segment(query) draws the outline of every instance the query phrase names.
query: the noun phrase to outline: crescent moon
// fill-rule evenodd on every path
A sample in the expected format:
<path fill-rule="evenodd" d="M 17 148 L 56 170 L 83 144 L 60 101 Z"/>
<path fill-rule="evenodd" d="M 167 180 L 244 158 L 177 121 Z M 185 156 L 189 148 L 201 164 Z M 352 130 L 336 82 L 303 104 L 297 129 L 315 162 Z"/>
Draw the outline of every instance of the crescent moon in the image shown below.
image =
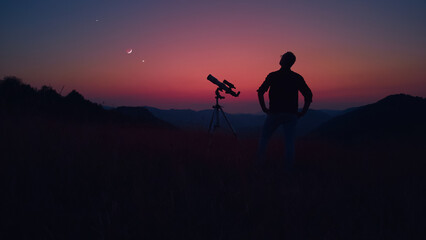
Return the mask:
<path fill-rule="evenodd" d="M 133 49 L 128 49 L 126 50 L 127 54 L 131 54 L 133 51 Z"/>

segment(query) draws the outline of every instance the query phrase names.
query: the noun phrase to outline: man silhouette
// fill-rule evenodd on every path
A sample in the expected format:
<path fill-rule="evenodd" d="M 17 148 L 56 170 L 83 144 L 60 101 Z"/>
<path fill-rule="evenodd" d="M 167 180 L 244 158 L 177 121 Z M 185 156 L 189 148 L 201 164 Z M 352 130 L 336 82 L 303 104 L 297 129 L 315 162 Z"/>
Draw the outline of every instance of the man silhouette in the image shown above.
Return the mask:
<path fill-rule="evenodd" d="M 277 71 L 270 73 L 257 91 L 260 105 L 263 111 L 267 114 L 262 131 L 258 149 L 258 156 L 257 165 L 263 165 L 266 153 L 267 145 L 272 135 L 277 128 L 282 125 L 284 130 L 285 150 L 284 159 L 285 166 L 287 170 L 292 171 L 295 152 L 295 129 L 298 119 L 306 114 L 312 101 L 312 93 L 310 89 L 307 85 L 302 76 L 290 69 L 295 62 L 296 58 L 292 52 L 286 52 L 281 58 L 280 62 L 281 68 Z M 298 113 L 298 94 L 299 90 L 304 97 L 304 106 L 302 111 Z M 264 95 L 269 88 L 269 109 L 265 106 Z"/>

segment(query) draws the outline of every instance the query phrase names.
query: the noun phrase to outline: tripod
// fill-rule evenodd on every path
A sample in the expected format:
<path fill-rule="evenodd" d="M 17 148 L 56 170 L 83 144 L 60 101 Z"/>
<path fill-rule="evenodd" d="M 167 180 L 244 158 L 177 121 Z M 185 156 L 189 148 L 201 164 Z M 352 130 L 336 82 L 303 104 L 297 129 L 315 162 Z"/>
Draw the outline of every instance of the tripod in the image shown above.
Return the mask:
<path fill-rule="evenodd" d="M 218 88 L 217 88 L 215 92 L 216 96 L 215 95 L 216 103 L 213 107 L 213 112 L 209 126 L 209 133 L 210 133 L 220 127 L 220 113 L 218 112 L 221 112 L 229 127 L 234 135 L 237 136 L 235 131 L 225 114 L 221 105 L 219 105 L 219 99 L 223 99 L 226 97 L 221 96 L 219 92 L 222 89 Z M 216 116 L 216 120 L 212 131 L 212 128 L 213 122 L 215 118 Z"/>

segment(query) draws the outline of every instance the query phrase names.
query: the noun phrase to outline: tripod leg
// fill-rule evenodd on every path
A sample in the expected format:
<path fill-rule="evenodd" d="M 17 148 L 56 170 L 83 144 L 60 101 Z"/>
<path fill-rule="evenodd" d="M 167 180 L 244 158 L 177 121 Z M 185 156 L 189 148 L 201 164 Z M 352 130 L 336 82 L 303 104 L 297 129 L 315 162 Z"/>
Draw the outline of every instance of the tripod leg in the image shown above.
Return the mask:
<path fill-rule="evenodd" d="M 221 107 L 220 110 L 222 113 L 226 121 L 232 132 L 235 136 L 237 136 L 235 131 L 231 124 L 227 118 L 225 113 Z"/>
<path fill-rule="evenodd" d="M 214 130 L 217 130 L 215 129 L 220 127 L 220 114 L 219 112 L 220 106 L 216 106 L 215 110 L 216 116 L 216 122 L 214 126 Z"/>
<path fill-rule="evenodd" d="M 210 120 L 209 128 L 208 132 L 211 133 L 212 126 L 215 114 L 216 110 L 215 108 L 212 113 L 211 122 Z"/>

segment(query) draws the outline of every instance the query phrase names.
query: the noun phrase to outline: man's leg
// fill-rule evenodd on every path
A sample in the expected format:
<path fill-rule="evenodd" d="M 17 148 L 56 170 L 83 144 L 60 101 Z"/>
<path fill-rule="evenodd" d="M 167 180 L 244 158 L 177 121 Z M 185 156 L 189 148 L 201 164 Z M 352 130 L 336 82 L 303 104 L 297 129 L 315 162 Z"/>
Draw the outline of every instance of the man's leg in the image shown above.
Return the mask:
<path fill-rule="evenodd" d="M 297 116 L 293 114 L 285 114 L 284 117 L 283 125 L 285 146 L 284 161 L 285 168 L 290 171 L 293 169 L 295 156 L 295 130 L 297 123 Z"/>
<path fill-rule="evenodd" d="M 264 163 L 266 156 L 267 145 L 270 139 L 274 132 L 278 127 L 281 123 L 279 117 L 275 114 L 268 114 L 265 120 L 261 134 L 260 140 L 258 146 L 257 160 L 256 164 L 260 165 Z"/>

